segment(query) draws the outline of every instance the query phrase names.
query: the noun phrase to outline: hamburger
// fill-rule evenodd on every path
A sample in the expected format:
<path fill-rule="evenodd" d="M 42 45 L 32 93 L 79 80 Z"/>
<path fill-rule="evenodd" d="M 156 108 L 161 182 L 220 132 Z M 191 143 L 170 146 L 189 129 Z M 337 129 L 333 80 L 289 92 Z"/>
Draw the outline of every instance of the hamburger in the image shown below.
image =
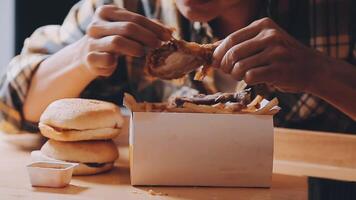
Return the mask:
<path fill-rule="evenodd" d="M 95 174 L 107 171 L 114 167 L 114 162 L 119 156 L 116 146 L 112 140 L 101 140 L 85 141 L 67 142 L 57 141 L 50 139 L 45 143 L 39 151 L 33 151 L 31 154 L 32 159 L 35 161 L 70 162 L 79 164 L 74 169 L 73 175 L 88 175 Z"/>
<path fill-rule="evenodd" d="M 68 98 L 55 101 L 48 106 L 40 117 L 39 128 L 43 136 L 59 141 L 72 141 L 95 140 L 100 140 L 113 139 L 120 133 L 123 123 L 123 118 L 119 108 L 114 104 L 102 101 L 89 99 Z"/>
<path fill-rule="evenodd" d="M 120 133 L 123 122 L 123 118 L 119 108 L 114 104 L 102 101 L 89 99 L 71 98 L 56 100 L 48 106 L 42 114 L 40 118 L 39 127 L 41 134 L 50 139 L 41 147 L 40 151 L 32 151 L 31 156 L 34 161 L 44 161 L 65 162 L 78 163 L 73 172 L 74 175 L 90 175 L 110 170 L 114 167 L 114 163 L 119 155 L 116 145 L 112 140 Z"/>

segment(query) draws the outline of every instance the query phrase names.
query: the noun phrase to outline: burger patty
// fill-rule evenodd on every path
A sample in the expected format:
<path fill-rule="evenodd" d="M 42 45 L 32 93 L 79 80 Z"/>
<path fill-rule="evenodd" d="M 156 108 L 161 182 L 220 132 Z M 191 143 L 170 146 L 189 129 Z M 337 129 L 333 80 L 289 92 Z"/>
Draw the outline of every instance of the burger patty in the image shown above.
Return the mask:
<path fill-rule="evenodd" d="M 34 151 L 31 153 L 31 157 L 36 158 L 38 161 L 39 157 L 41 160 L 48 161 L 52 161 L 61 162 L 59 161 L 65 162 L 83 164 L 89 167 L 97 168 L 104 167 L 105 165 L 113 163 L 114 162 L 105 162 L 101 163 L 93 162 L 84 162 L 69 160 L 63 160 L 55 158 L 48 156 L 45 154 L 39 151 Z"/>
<path fill-rule="evenodd" d="M 97 168 L 99 168 L 104 166 L 109 163 L 82 163 L 90 167 Z"/>
<path fill-rule="evenodd" d="M 55 131 L 60 132 L 75 131 L 83 131 L 94 130 L 98 130 L 96 129 L 78 129 L 62 128 L 50 125 L 46 125 L 49 126 L 55 130 Z M 118 126 L 113 126 L 115 127 L 106 127 L 108 128 L 119 129 Z M 100 129 L 99 127 L 98 129 Z"/>

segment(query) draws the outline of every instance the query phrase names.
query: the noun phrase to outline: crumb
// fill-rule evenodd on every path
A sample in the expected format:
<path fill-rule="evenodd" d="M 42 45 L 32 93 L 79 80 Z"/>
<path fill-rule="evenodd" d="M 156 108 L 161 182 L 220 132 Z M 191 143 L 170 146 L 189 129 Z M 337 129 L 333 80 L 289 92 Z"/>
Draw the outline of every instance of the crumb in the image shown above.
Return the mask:
<path fill-rule="evenodd" d="M 132 191 L 133 194 L 142 194 L 137 191 Z"/>
<path fill-rule="evenodd" d="M 151 189 L 149 191 L 148 189 L 148 193 L 151 195 L 156 196 L 168 196 L 168 194 L 160 192 L 156 192 Z"/>

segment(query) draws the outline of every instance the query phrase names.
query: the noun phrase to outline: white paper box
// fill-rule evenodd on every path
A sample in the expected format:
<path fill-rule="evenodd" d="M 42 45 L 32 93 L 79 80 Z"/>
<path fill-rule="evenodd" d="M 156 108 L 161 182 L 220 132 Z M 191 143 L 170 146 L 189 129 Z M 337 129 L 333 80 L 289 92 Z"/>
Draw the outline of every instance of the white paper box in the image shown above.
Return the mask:
<path fill-rule="evenodd" d="M 214 114 L 194 113 L 168 113 L 146 112 L 133 112 L 130 121 L 130 153 L 131 185 L 161 185 L 184 186 L 209 186 L 270 187 L 271 182 L 273 159 L 273 116 L 267 115 Z"/>

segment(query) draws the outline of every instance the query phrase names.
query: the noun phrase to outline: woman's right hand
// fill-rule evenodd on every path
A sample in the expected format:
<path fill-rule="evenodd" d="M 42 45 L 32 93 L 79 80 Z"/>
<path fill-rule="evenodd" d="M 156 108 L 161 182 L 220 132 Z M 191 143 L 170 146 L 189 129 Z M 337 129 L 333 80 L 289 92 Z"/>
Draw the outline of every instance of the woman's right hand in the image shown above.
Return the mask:
<path fill-rule="evenodd" d="M 144 48 L 156 48 L 160 46 L 162 41 L 166 41 L 170 39 L 172 33 L 170 29 L 143 16 L 126 10 L 113 5 L 105 5 L 98 8 L 96 11 L 92 21 L 87 29 L 87 35 L 81 39 L 82 52 L 80 56 L 83 69 L 95 78 L 99 76 L 110 76 L 115 70 L 117 66 L 117 60 L 118 56 L 127 55 L 127 56 L 140 57 L 144 55 Z"/>

